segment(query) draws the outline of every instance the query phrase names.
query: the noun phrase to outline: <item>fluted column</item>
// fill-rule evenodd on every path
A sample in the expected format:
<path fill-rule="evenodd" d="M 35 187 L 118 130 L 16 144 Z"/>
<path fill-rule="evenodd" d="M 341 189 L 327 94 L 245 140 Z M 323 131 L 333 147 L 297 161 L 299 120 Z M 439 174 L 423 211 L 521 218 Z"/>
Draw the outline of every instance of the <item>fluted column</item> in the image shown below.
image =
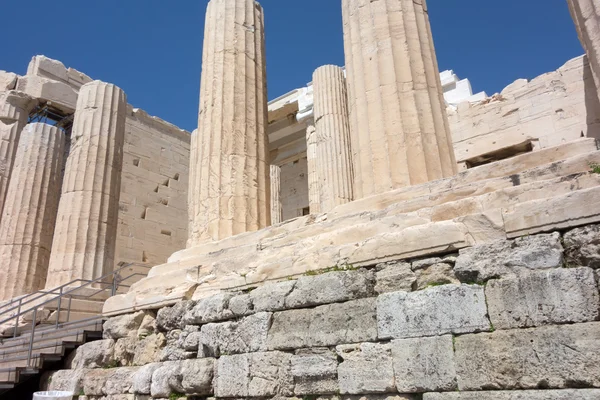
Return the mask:
<path fill-rule="evenodd" d="M 306 133 L 307 147 L 307 158 L 308 180 L 309 208 L 311 214 L 317 214 L 321 212 L 320 201 L 320 197 L 319 180 L 317 162 L 317 133 L 313 121 L 310 121 L 307 127 Z"/>
<path fill-rule="evenodd" d="M 425 1 L 403 0 L 383 0 L 375 1 L 353 0 L 342 0 L 344 40 L 347 74 L 351 137 L 355 178 L 354 195 L 359 198 L 454 175 L 457 170 L 443 94 Z"/>
<path fill-rule="evenodd" d="M 599 97 L 600 99 L 600 3 L 596 0 L 567 0 L 571 14 L 575 24 L 579 38 L 586 52 Z"/>
<path fill-rule="evenodd" d="M 15 155 L 11 179 L 7 190 L 5 204 L 0 225 L 0 300 L 6 300 L 43 289 L 46 279 L 56 216 L 59 200 L 65 138 L 64 134 L 60 129 L 46 124 L 35 123 L 26 126 L 21 135 Z"/>
<path fill-rule="evenodd" d="M 95 81 L 82 86 L 79 94 L 71 137 L 70 153 L 67 160 L 55 230 L 46 288 L 52 288 L 76 279 L 95 279 L 113 271 L 117 229 L 127 103 L 125 93 L 115 85 Z"/>
<path fill-rule="evenodd" d="M 283 221 L 282 207 L 281 198 L 281 167 L 275 165 L 271 165 L 270 168 L 271 199 L 271 218 L 272 226 Z"/>
<path fill-rule="evenodd" d="M 316 163 L 319 189 L 320 211 L 326 213 L 338 205 L 347 203 L 353 200 L 353 179 L 350 140 L 350 133 L 345 76 L 342 68 L 330 64 L 317 69 L 313 74 L 315 127 L 317 134 L 317 156 Z"/>
<path fill-rule="evenodd" d="M 32 105 L 32 99 L 23 93 L 12 91 L 7 92 L 0 92 L 0 216 L 2 213 L 4 202 L 14 161 L 14 157 L 21 132 L 27 123 L 30 105 Z"/>
<path fill-rule="evenodd" d="M 268 141 L 266 134 L 267 110 L 263 11 L 259 4 L 252 0 L 211 0 L 208 4 L 206 17 L 201 84 L 198 136 L 195 153 L 191 158 L 197 160 L 189 167 L 197 171 L 189 173 L 195 180 L 191 186 L 196 191 L 189 206 L 191 224 L 190 231 L 190 246 L 211 240 L 220 240 L 234 235 L 261 229 L 270 225 L 270 199 Z"/>

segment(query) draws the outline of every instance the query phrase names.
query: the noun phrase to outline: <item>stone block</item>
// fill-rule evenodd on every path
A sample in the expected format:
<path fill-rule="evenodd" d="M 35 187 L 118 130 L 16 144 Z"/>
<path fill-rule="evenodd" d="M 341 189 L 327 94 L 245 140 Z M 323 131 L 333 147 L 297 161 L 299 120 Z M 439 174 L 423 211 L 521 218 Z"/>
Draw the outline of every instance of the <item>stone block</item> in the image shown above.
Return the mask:
<path fill-rule="evenodd" d="M 522 277 L 488 281 L 485 291 L 490 319 L 496 329 L 508 329 L 532 327 L 543 325 L 594 321 L 599 318 L 600 302 L 593 270 L 589 268 L 580 268 L 566 269 L 562 268 L 545 271 L 534 271 Z"/>
<path fill-rule="evenodd" d="M 214 382 L 216 397 L 256 397 L 293 396 L 294 382 L 291 370 L 291 355 L 286 353 L 278 352 L 257 353 L 228 356 L 223 356 L 217 360 L 216 374 Z"/>
<path fill-rule="evenodd" d="M 63 112 L 72 113 L 75 111 L 78 97 L 78 93 L 67 84 L 36 76 L 27 76 L 19 78 L 16 86 L 16 90 L 25 93 L 31 97 L 46 101 L 52 102 L 54 106 L 60 108 Z"/>
<path fill-rule="evenodd" d="M 131 391 L 135 394 L 150 395 L 151 393 L 152 375 L 157 369 L 161 367 L 161 363 L 152 363 L 143 366 L 139 368 L 132 378 L 132 384 Z"/>
<path fill-rule="evenodd" d="M 415 272 L 417 282 L 416 285 L 416 290 L 421 290 L 431 286 L 450 284 L 460 284 L 460 281 L 456 277 L 452 265 L 441 262 L 419 268 Z M 414 263 L 413 268 L 414 270 Z"/>
<path fill-rule="evenodd" d="M 112 370 L 113 373 L 108 376 L 104 385 L 103 390 L 104 395 L 116 395 L 125 394 L 129 393 L 132 387 L 133 382 L 133 378 L 135 374 L 139 369 L 135 367 L 128 367 L 126 368 L 119 368 Z"/>
<path fill-rule="evenodd" d="M 83 377 L 87 374 L 88 370 L 82 369 L 78 369 L 76 370 L 61 370 L 50 373 L 47 380 L 48 384 L 47 390 L 52 391 L 67 391 L 80 394 L 83 389 Z"/>
<path fill-rule="evenodd" d="M 201 356 L 217 357 L 223 354 L 233 354 L 257 352 L 267 350 L 267 341 L 268 333 L 271 323 L 272 314 L 264 312 L 245 317 L 239 321 L 207 324 L 201 327 L 200 340 Z"/>
<path fill-rule="evenodd" d="M 577 228 L 565 233 L 564 237 L 565 255 L 567 264 L 575 266 L 585 266 L 596 269 L 600 269 L 600 225 L 588 225 L 588 226 Z"/>
<path fill-rule="evenodd" d="M 197 301 L 195 305 L 184 314 L 183 319 L 183 325 L 198 325 L 212 322 L 221 321 L 233 318 L 234 314 L 229 309 L 229 301 L 236 295 L 228 292 L 221 292 L 217 294 Z"/>
<path fill-rule="evenodd" d="M 393 367 L 397 390 L 402 393 L 419 393 L 433 391 L 453 391 L 457 389 L 456 374 L 454 361 L 453 338 L 450 334 L 444 336 L 395 340 L 391 342 L 391 349 L 393 360 Z"/>
<path fill-rule="evenodd" d="M 216 360 L 212 359 L 198 359 L 196 360 L 189 360 L 169 362 L 164 363 L 158 368 L 154 372 L 152 376 L 151 394 L 154 398 L 161 397 L 168 398 L 172 394 L 182 394 L 204 396 L 212 395 L 212 384 Z"/>
<path fill-rule="evenodd" d="M 167 343 L 165 335 L 161 333 L 155 333 L 139 341 L 136 345 L 132 364 L 138 366 L 144 365 L 155 362 L 160 361 L 161 354 Z"/>
<path fill-rule="evenodd" d="M 337 377 L 338 362 L 336 353 L 327 348 L 299 349 L 291 359 L 291 369 L 295 385 L 294 394 L 298 396 L 306 395 L 325 394 L 335 394 L 339 392 L 339 387 Z"/>
<path fill-rule="evenodd" d="M 390 346 L 385 344 L 364 343 L 359 345 L 347 345 L 337 346 L 336 350 L 338 355 L 343 359 L 338 368 L 339 389 L 341 394 L 362 394 L 395 392 L 395 380 L 393 368 L 393 360 Z"/>
<path fill-rule="evenodd" d="M 409 292 L 413 290 L 417 280 L 414 272 L 413 272 L 409 263 L 401 262 L 392 262 L 377 265 L 376 280 L 375 291 L 380 294 L 389 292 L 404 291 Z"/>
<path fill-rule="evenodd" d="M 18 76 L 16 74 L 0 70 L 0 91 L 7 91 L 15 89 L 17 81 Z"/>
<path fill-rule="evenodd" d="M 479 390 L 535 389 L 542 387 L 552 389 L 579 387 L 600 387 L 600 323 L 593 322 L 584 324 L 552 326 L 459 336 L 455 340 L 455 357 L 460 391 Z"/>
<path fill-rule="evenodd" d="M 102 368 L 110 366 L 115 362 L 114 353 L 115 341 L 111 339 L 106 339 L 90 342 L 79 346 L 72 354 L 67 362 L 67 367 L 71 369 L 87 369 Z"/>
<path fill-rule="evenodd" d="M 118 365 L 123 367 L 132 365 L 133 360 L 135 353 L 138 338 L 123 338 L 117 340 L 114 347 L 114 358 L 118 364 Z"/>
<path fill-rule="evenodd" d="M 514 276 L 520 272 L 535 269 L 560 268 L 563 264 L 563 250 L 558 233 L 522 237 L 515 240 L 501 240 L 461 250 L 454 269 L 457 277 L 463 282 L 475 282 L 482 283 L 490 279 Z"/>
<path fill-rule="evenodd" d="M 138 330 L 146 314 L 142 310 L 142 312 L 133 313 L 111 318 L 106 321 L 103 326 L 103 337 L 106 339 L 113 339 L 115 340 L 129 337 L 138 338 Z"/>
<path fill-rule="evenodd" d="M 594 400 L 600 398 L 600 390 L 594 389 L 568 389 L 566 390 L 540 390 L 518 391 L 499 391 L 477 392 L 434 393 L 428 393 L 423 396 L 423 400 Z"/>
<path fill-rule="evenodd" d="M 181 301 L 170 307 L 164 307 L 158 311 L 156 321 L 157 329 L 162 332 L 167 332 L 176 329 L 183 329 L 187 325 L 183 323 L 183 316 L 196 305 L 194 301 Z"/>
<path fill-rule="evenodd" d="M 490 324 L 487 318 L 484 290 L 483 286 L 459 285 L 444 285 L 417 292 L 408 293 L 404 292 L 387 293 L 380 296 L 377 300 L 378 339 L 403 338 L 444 335 L 450 333 L 456 334 L 485 331 L 490 330 Z"/>
<path fill-rule="evenodd" d="M 83 389 L 83 393 L 88 396 L 101 396 L 105 395 L 104 388 L 105 384 L 116 371 L 113 369 L 96 369 L 92 370 L 88 370 L 86 374 L 83 377 L 82 383 Z"/>
<path fill-rule="evenodd" d="M 376 312 L 376 299 L 370 298 L 341 303 L 321 306 L 312 309 L 292 310 L 274 313 L 272 325 L 269 331 L 267 345 L 269 350 L 282 350 L 315 347 L 332 346 L 349 343 L 358 343 L 366 341 L 373 341 L 377 339 Z"/>
<path fill-rule="evenodd" d="M 284 281 L 265 285 L 258 288 L 250 293 L 250 297 L 252 301 L 252 305 L 255 312 L 268 311 L 280 311 L 286 309 L 286 298 L 292 291 L 296 285 L 296 281 Z"/>
<path fill-rule="evenodd" d="M 321 275 L 313 276 L 304 276 L 299 278 L 290 294 L 286 297 L 286 308 L 294 308 L 309 307 L 319 305 L 340 302 L 373 296 L 374 292 L 375 280 L 374 272 L 362 269 L 352 271 L 341 271 L 325 273 Z"/>
<path fill-rule="evenodd" d="M 181 338 L 183 331 L 178 329 L 167 332 L 166 339 L 167 343 L 166 346 L 162 349 L 160 357 L 160 361 L 176 361 L 189 359 L 196 358 L 196 352 L 187 351 L 180 346 L 181 341 L 182 342 Z"/>

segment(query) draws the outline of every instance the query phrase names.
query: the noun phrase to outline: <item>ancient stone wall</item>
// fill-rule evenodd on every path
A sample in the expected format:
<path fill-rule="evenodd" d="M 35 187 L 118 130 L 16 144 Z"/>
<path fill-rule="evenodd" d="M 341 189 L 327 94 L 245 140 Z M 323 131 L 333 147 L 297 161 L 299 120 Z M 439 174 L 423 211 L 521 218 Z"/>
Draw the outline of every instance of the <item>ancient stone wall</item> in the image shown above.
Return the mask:
<path fill-rule="evenodd" d="M 448 110 L 457 163 L 485 161 L 488 156 L 508 149 L 507 155 L 514 154 L 519 151 L 528 151 L 555 146 L 572 141 L 584 136 L 600 138 L 600 105 L 597 99 L 593 78 L 586 57 L 582 56 L 569 61 L 556 71 L 547 73 L 529 81 L 523 79 L 515 82 L 506 88 L 499 94 L 483 102 L 472 104 L 466 102 Z"/>
<path fill-rule="evenodd" d="M 308 165 L 306 157 L 302 157 L 295 161 L 285 164 L 281 166 L 281 201 L 282 205 L 283 221 L 295 218 L 304 215 L 303 210 L 307 210 L 309 206 L 308 183 Z"/>
<path fill-rule="evenodd" d="M 588 400 L 599 398 L 600 304 L 596 273 L 600 265 L 600 225 L 590 225 L 566 231 L 528 236 L 466 248 L 457 253 L 431 254 L 432 258 L 398 261 L 356 269 L 350 265 L 240 292 L 224 292 L 196 301 L 185 301 L 161 310 L 138 312 L 109 319 L 104 326 L 104 339 L 81 346 L 70 357 L 65 370 L 50 374 L 45 380 L 51 390 L 70 390 L 88 400 L 194 399 L 211 396 L 218 398 L 295 398 L 443 400 L 501 399 Z"/>

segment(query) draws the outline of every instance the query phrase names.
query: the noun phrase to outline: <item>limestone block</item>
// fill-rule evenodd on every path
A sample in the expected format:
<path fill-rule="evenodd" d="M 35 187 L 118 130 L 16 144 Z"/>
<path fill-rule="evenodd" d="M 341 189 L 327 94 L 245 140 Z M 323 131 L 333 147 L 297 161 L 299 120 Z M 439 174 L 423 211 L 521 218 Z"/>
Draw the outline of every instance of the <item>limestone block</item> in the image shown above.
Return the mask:
<path fill-rule="evenodd" d="M 161 397 L 167 398 L 172 394 L 185 394 L 203 396 L 213 395 L 212 384 L 216 361 L 213 359 L 200 359 L 196 360 L 190 360 L 170 362 L 163 363 L 160 367 L 155 370 L 152 376 L 151 393 L 154 398 Z"/>
<path fill-rule="evenodd" d="M 360 0 L 343 0 L 342 5 L 345 55 L 346 60 L 351 138 L 354 164 L 355 186 L 355 196 L 359 198 L 454 175 L 457 169 L 438 67 L 434 49 L 426 4 L 389 0 L 366 3 Z M 385 42 L 385 46 L 378 45 Z"/>
<path fill-rule="evenodd" d="M 135 346 L 134 355 L 132 362 L 133 365 L 140 366 L 159 361 L 162 355 L 162 352 L 167 343 L 166 337 L 161 333 L 155 333 L 141 339 Z"/>
<path fill-rule="evenodd" d="M 280 311 L 286 309 L 286 301 L 287 297 L 292 291 L 296 285 L 296 281 L 285 281 L 274 283 L 268 283 L 254 290 L 247 295 L 237 296 L 230 301 L 230 308 L 236 315 L 243 315 L 243 313 L 269 311 Z M 234 306 L 238 309 L 234 311 Z"/>
<path fill-rule="evenodd" d="M 5 194 L 0 226 L 0 257 L 2 264 L 0 271 L 0 299 L 9 299 L 43 289 L 45 284 L 60 193 L 61 173 L 63 162 L 65 135 L 60 129 L 47 124 L 35 123 L 27 125 L 21 134 L 15 155 L 10 181 Z"/>
<path fill-rule="evenodd" d="M 133 378 L 139 368 L 135 367 L 129 367 L 127 368 L 120 368 L 114 369 L 112 374 L 108 377 L 104 385 L 103 390 L 103 394 L 108 395 L 117 395 L 129 393 L 132 387 L 133 382 Z"/>
<path fill-rule="evenodd" d="M 18 75 L 17 75 L 13 73 L 0 70 L 0 92 L 5 91 L 7 91 L 15 89 L 17 81 Z"/>
<path fill-rule="evenodd" d="M 177 361 L 182 360 L 191 359 L 196 357 L 196 352 L 187 351 L 180 346 L 182 342 L 181 338 L 183 331 L 181 330 L 174 330 L 170 331 L 166 334 L 167 345 L 162 350 L 160 357 L 160 361 Z"/>
<path fill-rule="evenodd" d="M 191 151 L 195 164 L 189 167 L 196 170 L 190 174 L 190 192 L 196 195 L 190 197 L 189 211 L 190 229 L 190 246 L 207 241 L 218 240 L 246 232 L 254 231 L 270 226 L 270 164 L 266 129 L 267 125 L 266 68 L 264 54 L 264 20 L 262 7 L 253 0 L 211 0 L 207 7 L 205 28 L 207 33 L 204 39 L 199 119 L 197 140 Z M 217 81 L 223 84 L 214 85 Z"/>
<path fill-rule="evenodd" d="M 454 269 L 457 277 L 464 282 L 477 282 L 482 283 L 490 279 L 515 276 L 523 271 L 541 269 L 560 268 L 563 263 L 563 250 L 560 240 L 560 234 L 554 233 L 517 238 L 513 241 L 501 240 L 460 250 L 460 254 L 456 261 Z"/>
<path fill-rule="evenodd" d="M 75 393 L 81 393 L 83 386 L 83 377 L 90 371 L 83 369 L 77 369 L 73 370 L 61 370 L 51 373 L 48 378 L 48 386 L 47 390 L 52 391 L 69 391 Z"/>
<path fill-rule="evenodd" d="M 137 336 L 143 338 L 155 333 L 157 331 L 156 320 L 156 316 L 154 312 L 145 312 L 141 323 L 138 329 Z"/>
<path fill-rule="evenodd" d="M 294 392 L 296 396 L 322 394 L 334 394 L 339 393 L 339 387 L 337 377 L 338 362 L 336 353 L 327 348 L 313 348 L 311 349 L 304 349 L 296 351 L 294 356 L 291 359 L 291 369 L 295 385 Z"/>
<path fill-rule="evenodd" d="M 600 8 L 596 2 L 592 0 L 568 0 L 569 8 L 577 29 L 578 35 L 588 57 L 595 83 L 598 90 L 600 100 Z"/>
<path fill-rule="evenodd" d="M 126 338 L 117 339 L 114 348 L 114 358 L 119 366 L 124 367 L 131 366 L 135 355 L 136 350 L 137 338 L 133 337 Z"/>
<path fill-rule="evenodd" d="M 416 279 L 417 279 L 416 290 L 421 290 L 431 286 L 450 284 L 460 284 L 451 265 L 446 263 L 439 263 L 418 269 L 415 271 Z"/>
<path fill-rule="evenodd" d="M 259 313 L 243 318 L 239 321 L 231 322 L 206 324 L 201 327 L 200 344 L 204 356 L 213 357 L 217 357 L 223 354 L 234 354 L 264 351 L 267 349 L 267 336 L 271 323 L 272 313 Z"/>
<path fill-rule="evenodd" d="M 273 313 L 273 321 L 268 336 L 268 349 L 273 350 L 283 350 L 307 347 L 318 347 L 377 340 L 376 318 L 376 300 L 370 298 L 322 306 L 311 309 L 293 310 Z"/>
<path fill-rule="evenodd" d="M 542 386 L 549 389 L 571 387 L 575 384 L 579 387 L 600 387 L 600 375 L 597 370 L 600 363 L 600 323 L 595 323 L 540 327 L 539 328 L 499 331 L 492 333 L 458 336 L 455 340 L 455 357 L 460 391 L 481 390 L 535 389 Z"/>
<path fill-rule="evenodd" d="M 307 307 L 324 304 L 340 302 L 366 297 L 374 296 L 375 274 L 371 271 L 361 269 L 352 271 L 340 271 L 327 273 L 315 276 L 304 276 L 299 278 L 290 294 L 287 297 L 285 301 L 287 308 L 294 308 Z"/>
<path fill-rule="evenodd" d="M 90 370 L 84 375 L 82 383 L 83 387 L 83 394 L 90 396 L 101 396 L 105 395 L 104 388 L 106 383 L 110 378 L 116 371 L 116 369 L 96 369 Z"/>
<path fill-rule="evenodd" d="M 576 268 L 572 269 L 557 269 L 546 271 L 533 271 L 526 275 L 516 278 L 488 281 L 485 291 L 489 314 L 492 323 L 496 329 L 509 329 L 531 327 L 543 325 L 571 323 L 593 321 L 599 319 L 600 302 L 593 270 L 589 268 Z"/>
<path fill-rule="evenodd" d="M 177 345 L 184 350 L 192 352 L 197 352 L 199 347 L 201 335 L 199 326 L 186 326 L 180 335 Z"/>
<path fill-rule="evenodd" d="M 596 269 L 600 269 L 600 225 L 590 225 L 583 227 L 574 229 L 564 234 L 565 257 L 567 265 L 584 266 L 590 267 Z"/>
<path fill-rule="evenodd" d="M 70 153 L 67 160 L 51 253 L 49 271 L 46 287 L 51 288 L 64 284 L 74 279 L 93 279 L 98 278 L 112 271 L 114 267 L 114 255 L 117 235 L 118 213 L 127 104 L 125 95 L 122 90 L 113 85 L 95 81 L 82 86 L 78 99 L 72 132 Z"/>
<path fill-rule="evenodd" d="M 308 186 L 309 208 L 311 214 L 317 214 L 321 212 L 320 207 L 320 179 L 318 175 L 319 171 L 317 166 L 318 158 L 317 144 L 318 142 L 316 129 L 314 125 L 314 121 L 311 120 L 308 124 L 306 131 L 307 151 L 307 164 Z"/>
<path fill-rule="evenodd" d="M 35 76 L 25 76 L 18 79 L 16 90 L 26 94 L 30 97 L 48 102 L 52 102 L 52 105 L 58 108 L 62 111 L 68 114 L 74 113 L 77 108 L 78 93 L 67 84 L 49 79 Z"/>
<path fill-rule="evenodd" d="M 423 400 L 575 400 L 593 400 L 600 396 L 600 390 L 594 389 L 569 389 L 565 390 L 539 390 L 517 391 L 502 391 L 480 392 L 435 393 L 428 393 L 423 396 Z"/>
<path fill-rule="evenodd" d="M 443 335 L 448 333 L 459 334 L 463 333 L 487 331 L 491 328 L 487 316 L 487 312 L 483 287 L 466 285 L 444 285 L 417 292 L 408 293 L 404 292 L 386 293 L 377 298 L 377 308 L 378 334 L 379 339 L 402 338 Z"/>
<path fill-rule="evenodd" d="M 271 199 L 271 221 L 272 225 L 274 225 L 283 222 L 283 213 L 281 197 L 281 167 L 275 165 L 271 165 L 270 168 Z"/>
<path fill-rule="evenodd" d="M 138 312 L 136 313 L 128 314 L 108 319 L 103 326 L 103 337 L 106 339 L 114 339 L 114 340 L 131 337 L 136 338 L 138 337 L 138 331 L 143 320 L 146 314 L 143 312 Z"/>
<path fill-rule="evenodd" d="M 106 339 L 87 343 L 78 347 L 73 353 L 68 363 L 69 368 L 74 369 L 90 369 L 108 367 L 114 362 L 114 351 L 115 341 L 111 339 Z"/>
<path fill-rule="evenodd" d="M 390 346 L 384 344 L 365 343 L 358 345 L 347 345 L 337 346 L 336 350 L 338 355 L 343 359 L 338 368 L 338 376 L 340 391 L 341 394 L 362 394 L 395 392 L 395 382 L 392 356 Z"/>
<path fill-rule="evenodd" d="M 185 325 L 203 324 L 218 321 L 230 319 L 234 317 L 234 313 L 229 310 L 229 301 L 236 295 L 228 292 L 222 292 L 213 296 L 203 299 L 198 300 L 194 306 L 184 314 L 182 323 Z"/>
<path fill-rule="evenodd" d="M 254 397 L 293 396 L 294 384 L 290 363 L 291 355 L 280 352 L 265 352 L 221 357 L 217 361 L 216 374 L 214 384 L 215 397 Z"/>
<path fill-rule="evenodd" d="M 184 328 L 183 318 L 185 314 L 195 306 L 195 302 L 187 301 L 181 301 L 170 307 L 165 307 L 160 309 L 157 314 L 157 328 L 159 331 L 166 332 L 171 330 Z"/>
<path fill-rule="evenodd" d="M 150 395 L 151 393 L 152 375 L 157 369 L 161 367 L 161 363 L 152 363 L 143 366 L 139 368 L 132 378 L 132 383 L 131 392 L 135 394 Z"/>
<path fill-rule="evenodd" d="M 338 205 L 347 203 L 353 200 L 353 172 L 350 143 L 350 132 L 346 81 L 343 68 L 331 65 L 326 65 L 316 69 L 313 75 L 314 101 L 315 139 L 316 155 L 315 166 L 317 170 L 316 177 L 318 179 L 319 203 L 320 212 L 328 212 Z"/>
<path fill-rule="evenodd" d="M 66 68 L 62 62 L 48 58 L 42 55 L 34 56 L 28 66 L 27 75 L 39 76 L 69 84 L 73 89 L 78 91 L 81 86 L 92 81 L 88 76 L 71 68 Z"/>
<path fill-rule="evenodd" d="M 376 282 L 375 291 L 380 294 L 384 293 L 402 291 L 412 292 L 417 280 L 415 274 L 411 269 L 411 264 L 404 262 L 391 262 L 377 265 Z"/>
<path fill-rule="evenodd" d="M 454 361 L 453 339 L 451 335 L 435 337 L 394 340 L 391 344 L 391 348 L 396 385 L 398 392 L 407 393 L 416 393 L 432 391 L 453 391 L 457 389 L 456 376 Z"/>

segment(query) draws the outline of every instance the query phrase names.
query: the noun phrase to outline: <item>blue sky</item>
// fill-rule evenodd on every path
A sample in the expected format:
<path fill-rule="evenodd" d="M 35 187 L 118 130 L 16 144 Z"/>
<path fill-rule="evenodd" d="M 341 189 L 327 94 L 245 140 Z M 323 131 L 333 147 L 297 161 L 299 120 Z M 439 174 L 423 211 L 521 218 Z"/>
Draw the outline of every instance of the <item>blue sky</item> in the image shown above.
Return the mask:
<path fill-rule="evenodd" d="M 0 55 L 0 68 L 23 74 L 32 55 L 41 54 L 56 59 L 95 78 L 117 84 L 125 90 L 132 104 L 188 130 L 196 128 L 205 9 L 207 0 L 109 0 L 97 1 L 63 0 L 50 6 L 48 2 L 39 0 L 6 0 L 3 6 L 2 29 L 4 33 Z M 470 78 L 474 91 L 497 92 L 517 78 L 531 78 L 559 67 L 567 60 L 583 53 L 577 37 L 564 0 L 428 0 L 440 69 L 454 69 L 459 76 Z M 344 65 L 340 0 L 261 0 L 266 15 L 267 69 L 270 100 L 309 82 L 314 69 L 323 64 Z"/>

